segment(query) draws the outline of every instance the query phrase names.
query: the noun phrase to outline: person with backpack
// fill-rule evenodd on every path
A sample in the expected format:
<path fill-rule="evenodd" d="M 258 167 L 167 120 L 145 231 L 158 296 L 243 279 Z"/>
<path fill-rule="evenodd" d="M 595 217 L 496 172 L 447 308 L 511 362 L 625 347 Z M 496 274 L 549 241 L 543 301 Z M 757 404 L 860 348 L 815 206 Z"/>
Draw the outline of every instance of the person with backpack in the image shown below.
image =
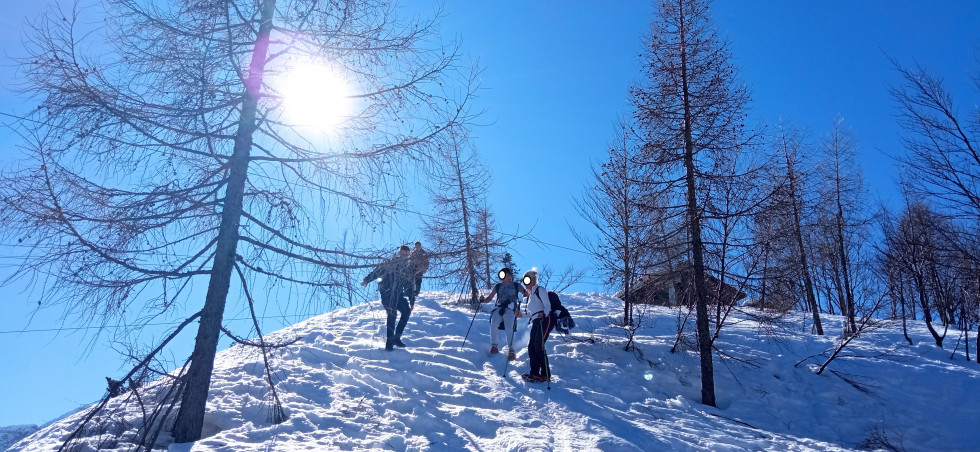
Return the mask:
<path fill-rule="evenodd" d="M 552 330 L 555 330 L 564 335 L 568 335 L 571 329 L 575 328 L 575 323 L 571 316 L 569 311 L 563 305 L 558 294 L 552 291 L 548 291 L 548 297 L 550 302 L 551 308 L 549 328 L 545 333 L 545 338 L 549 337 Z"/>
<path fill-rule="evenodd" d="M 410 298 L 410 306 L 414 309 L 414 304 L 417 297 L 420 292 L 423 276 L 429 268 L 430 264 L 429 254 L 422 247 L 421 242 L 417 241 L 414 244 L 414 248 L 411 253 L 409 260 L 413 273 L 414 289 Z"/>
<path fill-rule="evenodd" d="M 522 279 L 527 291 L 527 313 L 530 318 L 531 332 L 528 344 L 528 352 L 530 364 L 530 372 L 521 376 L 526 380 L 533 383 L 550 382 L 551 375 L 544 347 L 547 336 L 551 329 L 550 321 L 551 305 L 547 289 L 538 284 L 538 276 L 536 270 L 532 269 L 525 273 Z"/>
<path fill-rule="evenodd" d="M 409 262 L 410 248 L 406 245 L 402 245 L 395 257 L 380 264 L 362 280 L 361 285 L 365 286 L 372 280 L 377 279 L 381 302 L 386 311 L 386 342 L 385 349 L 389 351 L 393 350 L 393 346 L 406 347 L 401 337 L 412 310 L 409 300 L 414 294 L 414 284 L 413 273 Z M 397 318 L 400 312 L 401 318 Z"/>
<path fill-rule="evenodd" d="M 506 334 L 508 350 L 508 360 L 516 359 L 513 343 L 513 338 L 516 327 L 515 323 L 517 318 L 522 316 L 520 312 L 520 301 L 519 294 L 527 295 L 527 291 L 518 282 L 514 281 L 512 269 L 505 267 L 498 272 L 501 282 L 496 284 L 488 296 L 480 296 L 480 303 L 492 301 L 496 297 L 497 301 L 491 313 L 490 323 L 491 355 L 496 354 L 500 351 L 498 347 L 499 341 L 498 325 L 502 324 Z"/>

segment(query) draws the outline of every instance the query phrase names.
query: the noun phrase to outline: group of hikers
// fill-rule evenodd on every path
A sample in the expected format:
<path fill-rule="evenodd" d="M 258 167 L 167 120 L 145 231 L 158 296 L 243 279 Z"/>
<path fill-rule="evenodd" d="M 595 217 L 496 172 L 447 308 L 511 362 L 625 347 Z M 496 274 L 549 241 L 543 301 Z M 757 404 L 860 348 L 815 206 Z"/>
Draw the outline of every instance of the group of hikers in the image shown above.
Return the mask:
<path fill-rule="evenodd" d="M 365 286 L 371 281 L 377 279 L 381 302 L 387 313 L 386 326 L 386 350 L 392 350 L 394 346 L 406 347 L 401 337 L 415 303 L 415 299 L 420 291 L 422 279 L 429 266 L 429 255 L 422 247 L 420 242 L 416 242 L 414 251 L 406 245 L 402 245 L 394 257 L 381 263 L 361 281 L 361 285 Z M 400 312 L 402 318 L 396 319 Z"/>
<path fill-rule="evenodd" d="M 495 355 L 501 352 L 499 330 L 504 330 L 507 342 L 507 360 L 516 360 L 513 338 L 516 328 L 516 318 L 530 317 L 531 332 L 527 347 L 531 370 L 521 377 L 532 383 L 550 382 L 551 376 L 544 349 L 545 341 L 554 326 L 550 314 L 553 308 L 547 289 L 538 284 L 538 273 L 534 269 L 525 273 L 520 282 L 515 281 L 512 269 L 504 267 L 497 273 L 502 282 L 496 284 L 487 296 L 480 295 L 479 302 L 484 303 L 496 301 L 490 318 L 490 354 Z M 385 349 L 390 351 L 395 347 L 406 347 L 402 335 L 420 290 L 423 276 L 429 267 L 429 255 L 422 247 L 420 242 L 415 242 L 414 250 L 403 244 L 394 257 L 381 263 L 362 280 L 361 285 L 365 286 L 373 280 L 377 280 L 382 305 L 387 313 Z M 525 309 L 522 313 L 520 295 L 524 296 L 527 301 Z"/>

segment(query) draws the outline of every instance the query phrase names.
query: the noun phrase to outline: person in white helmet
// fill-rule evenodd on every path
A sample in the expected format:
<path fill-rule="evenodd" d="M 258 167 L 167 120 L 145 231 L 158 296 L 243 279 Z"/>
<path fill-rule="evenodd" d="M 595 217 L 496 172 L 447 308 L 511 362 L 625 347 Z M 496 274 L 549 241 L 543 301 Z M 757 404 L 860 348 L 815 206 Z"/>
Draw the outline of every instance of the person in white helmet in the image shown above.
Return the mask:
<path fill-rule="evenodd" d="M 531 330 L 528 346 L 528 352 L 530 364 L 530 372 L 521 376 L 529 382 L 543 382 L 550 381 L 551 375 L 544 348 L 549 328 L 551 305 L 546 288 L 538 284 L 538 276 L 536 270 L 531 269 L 523 275 L 522 282 L 526 287 L 527 293 L 527 313 L 530 318 Z"/>

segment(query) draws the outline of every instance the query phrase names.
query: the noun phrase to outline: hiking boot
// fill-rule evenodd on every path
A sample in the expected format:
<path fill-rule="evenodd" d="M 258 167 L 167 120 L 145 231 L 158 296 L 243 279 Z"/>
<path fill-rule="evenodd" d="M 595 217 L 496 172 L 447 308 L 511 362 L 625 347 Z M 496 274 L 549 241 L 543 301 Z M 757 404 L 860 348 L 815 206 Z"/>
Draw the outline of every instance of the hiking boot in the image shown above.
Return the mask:
<path fill-rule="evenodd" d="M 537 375 L 531 375 L 531 379 L 535 382 L 539 383 L 544 382 L 551 382 L 550 378 L 547 378 L 543 376 Z"/>
<path fill-rule="evenodd" d="M 389 340 L 386 341 L 385 350 L 390 351 L 394 350 L 393 349 L 393 341 L 389 339 Z"/>
<path fill-rule="evenodd" d="M 499 353 L 497 346 L 492 346 L 490 352 L 491 356 L 492 355 Z"/>
<path fill-rule="evenodd" d="M 401 347 L 403 348 L 407 346 L 406 345 L 400 338 L 397 338 L 392 341 L 392 342 L 394 346 Z"/>
<path fill-rule="evenodd" d="M 512 351 L 511 350 L 508 354 L 508 358 L 507 356 L 508 361 L 512 361 L 516 359 L 516 356 L 514 352 Z"/>

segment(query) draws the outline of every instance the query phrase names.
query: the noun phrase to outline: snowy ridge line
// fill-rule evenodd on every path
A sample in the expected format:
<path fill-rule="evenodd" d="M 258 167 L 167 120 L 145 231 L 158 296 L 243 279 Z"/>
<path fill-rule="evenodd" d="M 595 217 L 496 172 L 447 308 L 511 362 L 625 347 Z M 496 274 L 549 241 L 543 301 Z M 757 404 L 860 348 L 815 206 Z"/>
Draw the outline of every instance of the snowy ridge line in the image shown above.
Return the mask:
<path fill-rule="evenodd" d="M 550 392 L 542 384 L 524 383 L 519 376 L 528 369 L 526 348 L 521 346 L 505 377 L 499 376 L 506 355 L 489 356 L 488 316 L 479 314 L 464 348 L 459 348 L 474 311 L 452 304 L 458 295 L 445 292 L 425 292 L 419 299 L 404 336 L 408 348 L 383 351 L 383 313 L 377 301 L 317 316 L 267 335 L 268 340 L 303 338 L 274 354 L 277 389 L 289 419 L 277 426 L 267 422 L 269 388 L 264 382 L 262 358 L 255 350 L 235 346 L 218 353 L 205 423 L 204 438 L 192 444 L 175 445 L 168 436 L 159 439 L 157 447 L 178 451 L 259 450 L 509 450 L 616 451 L 681 450 L 780 451 L 877 449 L 970 451 L 975 446 L 972 424 L 978 418 L 980 373 L 976 365 L 930 344 L 924 325 L 914 322 L 909 330 L 917 345 L 908 347 L 898 328 L 886 328 L 854 342 L 853 353 L 893 350 L 891 360 L 839 358 L 831 368 L 868 384 L 873 393 L 864 393 L 832 374 L 814 375 L 815 360 L 795 366 L 802 359 L 832 347 L 834 335 L 819 337 L 804 333 L 802 318 L 797 314 L 766 329 L 744 314 L 723 329 L 717 346 L 730 355 L 751 360 L 751 364 L 716 359 L 715 374 L 718 408 L 701 405 L 697 357 L 690 349 L 670 354 L 676 332 L 677 309 L 650 306 L 636 339 L 645 359 L 623 350 L 626 335 L 618 325 L 622 302 L 606 294 L 563 294 L 561 298 L 579 324 L 567 339 L 555 334 L 546 344 L 555 379 Z M 68 432 L 80 413 L 54 423 L 13 446 L 14 451 L 52 450 Z M 124 447 L 133 429 L 109 432 L 117 447 Z M 514 344 L 527 345 L 528 327 L 520 321 Z M 127 421 L 116 425 L 136 425 L 139 413 L 117 407 Z M 841 318 L 827 315 L 827 332 L 841 331 Z M 90 448 L 107 437 L 103 430 L 85 438 Z"/>

